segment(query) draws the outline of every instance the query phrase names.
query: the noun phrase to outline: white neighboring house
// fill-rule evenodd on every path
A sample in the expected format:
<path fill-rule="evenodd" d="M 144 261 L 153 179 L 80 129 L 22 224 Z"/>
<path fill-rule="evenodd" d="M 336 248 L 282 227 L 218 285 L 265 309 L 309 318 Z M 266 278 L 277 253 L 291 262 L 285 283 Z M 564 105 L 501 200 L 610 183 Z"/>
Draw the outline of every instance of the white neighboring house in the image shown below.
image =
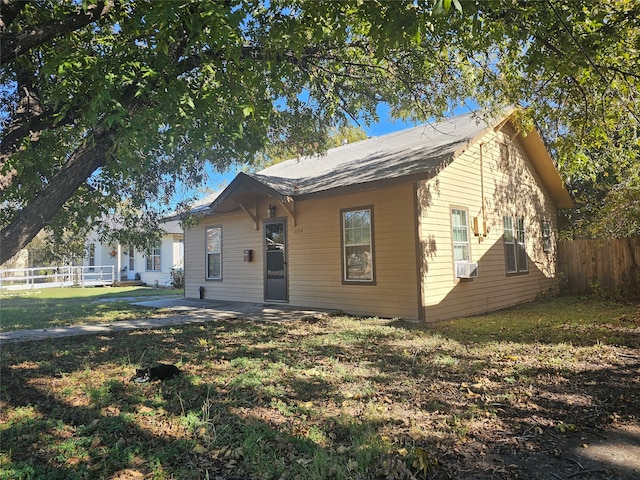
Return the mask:
<path fill-rule="evenodd" d="M 124 282 L 129 281 L 140 281 L 150 286 L 171 287 L 171 269 L 182 270 L 184 265 L 184 239 L 183 230 L 178 220 L 172 220 L 160 223 L 164 233 L 161 239 L 161 245 L 149 251 L 139 251 L 128 245 L 112 244 L 101 243 L 95 232 L 88 237 L 87 244 L 87 255 L 83 260 L 83 266 L 95 267 L 109 265 L 113 265 L 120 274 L 116 281 Z"/>

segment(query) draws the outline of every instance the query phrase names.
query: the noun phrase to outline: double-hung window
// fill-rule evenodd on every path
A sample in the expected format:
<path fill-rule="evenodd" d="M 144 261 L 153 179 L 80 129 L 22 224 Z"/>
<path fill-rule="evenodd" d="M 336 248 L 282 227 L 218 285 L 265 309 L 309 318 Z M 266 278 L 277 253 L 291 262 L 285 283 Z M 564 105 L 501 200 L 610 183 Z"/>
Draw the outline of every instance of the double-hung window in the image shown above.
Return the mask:
<path fill-rule="evenodd" d="M 345 210 L 341 211 L 341 217 L 343 252 L 343 281 L 346 283 L 368 283 L 372 284 L 375 282 L 374 269 L 373 230 L 373 212 L 372 208 L 359 208 L 361 209 Z"/>
<path fill-rule="evenodd" d="M 161 247 L 155 247 L 147 250 L 146 265 L 146 271 L 161 271 Z"/>
<path fill-rule="evenodd" d="M 528 272 L 528 259 L 526 249 L 525 236 L 524 219 L 515 217 L 505 216 L 503 219 L 503 237 L 504 241 L 506 269 L 507 273 L 523 273 Z"/>
<path fill-rule="evenodd" d="M 206 229 L 206 279 L 215 280 L 222 280 L 222 227 L 211 227 Z"/>
<path fill-rule="evenodd" d="M 453 250 L 454 262 L 470 262 L 469 234 L 468 217 L 466 210 L 458 209 L 452 209 L 451 211 Z"/>

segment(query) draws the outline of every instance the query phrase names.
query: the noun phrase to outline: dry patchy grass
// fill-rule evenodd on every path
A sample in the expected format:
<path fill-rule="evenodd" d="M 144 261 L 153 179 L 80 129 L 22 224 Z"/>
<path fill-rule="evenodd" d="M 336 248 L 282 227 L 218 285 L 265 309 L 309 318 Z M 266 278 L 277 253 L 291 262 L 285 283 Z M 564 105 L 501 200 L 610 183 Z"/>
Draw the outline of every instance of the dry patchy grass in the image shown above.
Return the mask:
<path fill-rule="evenodd" d="M 578 469 L 566 446 L 568 441 L 587 434 L 601 435 L 612 426 L 639 422 L 640 318 L 637 306 L 603 303 L 597 300 L 568 298 L 426 328 L 390 321 L 337 317 L 264 324 L 236 320 L 167 329 L 2 346 L 0 406 L 0 478 L 349 479 L 476 478 L 571 478 Z M 129 382 L 137 366 L 161 361 L 177 363 L 186 375 L 163 383 L 141 384 Z M 605 478 L 631 471 L 611 464 L 578 478 Z M 565 309 L 583 308 L 582 315 L 565 313 Z"/>

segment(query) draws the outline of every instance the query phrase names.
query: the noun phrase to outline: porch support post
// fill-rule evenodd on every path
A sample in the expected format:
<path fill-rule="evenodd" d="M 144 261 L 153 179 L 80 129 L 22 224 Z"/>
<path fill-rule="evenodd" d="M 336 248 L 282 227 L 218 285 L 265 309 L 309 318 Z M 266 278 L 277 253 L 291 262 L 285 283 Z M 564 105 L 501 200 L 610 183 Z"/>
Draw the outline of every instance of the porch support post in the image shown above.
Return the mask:
<path fill-rule="evenodd" d="M 278 199 L 278 203 L 285 209 L 291 218 L 294 228 L 296 225 L 296 220 L 295 203 L 292 197 L 286 197 L 282 200 Z"/>
<path fill-rule="evenodd" d="M 255 227 L 255 231 L 259 230 L 259 221 L 257 213 L 258 209 L 257 210 L 257 205 L 254 206 L 255 214 L 252 213 L 249 208 L 242 204 L 243 203 L 238 203 L 238 206 L 253 220 Z"/>
<path fill-rule="evenodd" d="M 117 244 L 117 274 L 116 272 L 117 278 L 117 282 L 119 283 L 122 281 L 121 276 L 121 271 L 122 267 L 121 262 L 122 264 L 121 251 L 121 245 L 119 241 Z"/>

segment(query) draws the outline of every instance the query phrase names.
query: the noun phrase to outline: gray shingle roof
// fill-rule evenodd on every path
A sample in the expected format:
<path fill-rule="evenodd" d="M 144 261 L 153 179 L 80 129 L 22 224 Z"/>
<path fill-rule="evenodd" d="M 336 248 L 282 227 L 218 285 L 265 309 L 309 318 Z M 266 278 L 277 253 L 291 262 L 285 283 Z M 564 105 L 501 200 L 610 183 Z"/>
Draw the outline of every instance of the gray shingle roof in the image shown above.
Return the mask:
<path fill-rule="evenodd" d="M 159 226 L 166 234 L 183 234 L 183 229 L 181 225 L 179 220 L 162 220 L 159 222 Z"/>
<path fill-rule="evenodd" d="M 198 213 L 202 213 L 208 211 L 210 206 L 217 198 L 223 191 L 216 191 L 199 200 L 191 205 L 190 212 L 193 214 Z"/>
<path fill-rule="evenodd" d="M 267 168 L 250 176 L 261 183 L 268 186 L 284 195 L 304 195 L 342 187 L 357 185 L 382 180 L 392 179 L 421 174 L 428 175 L 442 164 L 452 159 L 459 150 L 464 148 L 474 139 L 488 128 L 487 123 L 472 113 L 468 113 L 436 123 L 419 126 L 350 144 L 328 150 L 325 155 L 318 155 L 289 160 Z"/>

